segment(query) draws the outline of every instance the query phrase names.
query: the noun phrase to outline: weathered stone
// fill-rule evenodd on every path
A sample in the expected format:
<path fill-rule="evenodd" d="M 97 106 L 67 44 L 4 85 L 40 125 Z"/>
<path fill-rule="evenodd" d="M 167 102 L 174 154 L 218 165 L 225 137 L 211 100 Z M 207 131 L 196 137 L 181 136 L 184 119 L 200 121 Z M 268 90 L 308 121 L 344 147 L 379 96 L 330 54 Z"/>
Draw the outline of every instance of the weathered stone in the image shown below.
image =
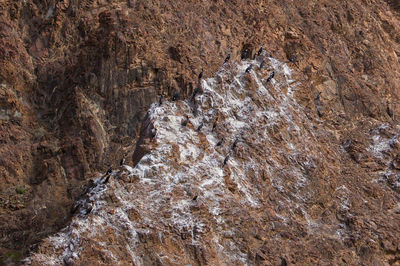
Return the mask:
<path fill-rule="evenodd" d="M 296 53 L 296 60 L 289 65 L 299 73 L 295 80 L 303 82 L 294 96 L 307 112 L 323 153 L 324 161 L 313 169 L 304 167 L 316 189 L 327 192 L 313 203 L 313 219 L 318 220 L 322 213 L 336 213 L 332 206 L 347 206 L 340 201 L 332 203 L 329 196 L 335 193 L 331 188 L 340 184 L 352 191 L 355 207 L 364 219 L 375 217 L 378 225 L 386 230 L 398 231 L 398 211 L 395 204 L 399 191 L 398 133 L 395 129 L 400 112 L 399 27 L 400 6 L 398 1 L 301 1 L 268 3 L 243 1 L 186 1 L 164 2 L 123 0 L 112 1 L 74 0 L 52 1 L 17 1 L 5 0 L 0 3 L 0 193 L 2 202 L 0 206 L 0 254 L 15 250 L 26 254 L 31 244 L 64 226 L 70 218 L 69 210 L 82 193 L 82 186 L 99 172 L 104 173 L 110 164 L 116 165 L 127 152 L 135 165 L 152 147 L 150 135 L 141 139 L 140 126 L 151 103 L 157 102 L 162 91 L 168 98 L 177 90 L 184 99 L 198 86 L 197 74 L 204 68 L 205 76 L 213 76 L 220 68 L 227 53 L 231 51 L 231 61 L 239 61 L 242 52 L 247 51 L 245 58 L 253 58 L 260 46 L 264 46 L 265 54 L 283 61 Z M 345 252 L 318 261 L 310 243 L 307 261 L 299 257 L 286 258 L 287 263 L 326 264 L 335 256 L 334 264 L 369 264 L 378 260 L 395 263 L 393 253 L 387 254 L 363 240 L 349 237 L 344 240 L 356 246 L 357 253 Z M 294 139 L 291 127 L 274 125 L 268 128 L 275 146 Z M 282 263 L 282 259 L 261 252 L 258 245 L 251 247 L 251 258 L 256 263 Z M 261 147 L 253 155 L 245 145 L 239 146 L 234 155 L 243 159 L 255 156 L 271 158 L 267 147 Z M 188 247 L 197 264 L 210 262 L 208 252 L 195 247 Z M 148 263 L 173 262 L 173 258 L 157 257 L 149 253 Z M 172 164 L 179 165 L 180 148 L 173 145 Z M 18 186 L 30 187 L 20 198 L 10 194 Z M 255 80 L 250 79 L 248 96 L 255 101 L 258 95 L 254 91 Z M 83 251 L 88 256 L 82 263 L 91 264 L 91 252 L 99 252 L 99 246 Z M 351 230 L 357 236 L 369 230 L 357 223 Z M 288 187 L 294 186 L 290 176 L 282 170 L 278 175 L 286 178 Z M 376 135 L 373 130 L 387 124 L 388 132 Z M 210 153 L 214 149 L 203 140 L 203 151 Z M 278 204 L 279 196 L 263 195 L 271 198 L 271 204 Z M 283 168 L 296 158 L 284 160 L 278 160 Z M 280 254 L 271 241 L 264 246 Z M 366 204 L 358 200 L 359 194 L 366 194 Z M 317 93 L 321 91 L 320 102 L 314 103 Z M 243 136 L 252 143 L 257 136 Z M 342 145 L 349 139 L 353 140 L 347 148 Z M 367 258 L 367 252 L 376 254 L 375 258 Z M 218 124 L 217 132 L 223 132 L 223 125 Z M 229 185 L 231 191 L 237 191 L 236 185 Z M 399 235 L 387 236 L 393 242 Z M 385 188 L 370 187 L 371 182 Z M 228 174 L 224 182 L 232 184 Z M 262 99 L 258 99 L 257 106 L 262 107 Z M 266 183 L 273 182 L 264 176 Z"/>

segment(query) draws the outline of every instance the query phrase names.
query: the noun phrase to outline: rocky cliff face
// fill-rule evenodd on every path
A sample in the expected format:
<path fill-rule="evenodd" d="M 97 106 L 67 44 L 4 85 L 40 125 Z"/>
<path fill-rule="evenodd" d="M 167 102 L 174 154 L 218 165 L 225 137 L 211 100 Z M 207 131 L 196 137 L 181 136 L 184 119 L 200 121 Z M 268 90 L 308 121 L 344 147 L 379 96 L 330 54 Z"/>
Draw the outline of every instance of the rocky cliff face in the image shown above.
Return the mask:
<path fill-rule="evenodd" d="M 327 261 L 342 257 L 348 262 L 396 262 L 399 257 L 398 237 L 399 191 L 398 157 L 399 73 L 399 6 L 396 1 L 279 1 L 219 1 L 185 2 L 75 0 L 53 1 L 27 1 L 0 2 L 0 93 L 1 144 L 0 223 L 2 260 L 10 262 L 10 254 L 25 253 L 33 243 L 69 224 L 83 223 L 88 225 L 113 207 L 126 213 L 126 206 L 118 188 L 128 185 L 112 180 L 102 193 L 96 195 L 103 200 L 88 217 L 71 216 L 71 208 L 85 190 L 84 185 L 124 157 L 131 158 L 142 120 L 151 104 L 157 101 L 161 93 L 170 96 L 176 92 L 186 99 L 198 85 L 204 90 L 198 100 L 205 105 L 186 127 L 198 126 L 199 117 L 204 117 L 204 130 L 209 130 L 210 118 L 216 115 L 227 124 L 225 130 L 209 133 L 215 138 L 224 136 L 225 145 L 230 145 L 236 135 L 246 140 L 245 144 L 240 142 L 224 168 L 209 175 L 222 182 L 217 187 L 227 198 L 221 208 L 232 221 L 219 228 L 211 200 L 205 196 L 199 181 L 208 178 L 195 177 L 186 168 L 196 162 L 197 155 L 182 155 L 183 144 L 178 142 L 180 127 L 159 125 L 157 133 L 170 132 L 169 139 L 146 140 L 144 150 L 157 155 L 163 144 L 171 144 L 169 173 L 158 169 L 152 178 L 136 172 L 151 161 L 144 159 L 127 174 L 134 177 L 131 185 L 144 194 L 136 199 L 155 204 L 164 198 L 151 199 L 150 193 L 163 193 L 160 188 L 181 178 L 178 173 L 194 177 L 183 181 L 194 191 L 168 192 L 170 201 L 159 205 L 170 208 L 173 202 L 186 201 L 176 213 L 194 220 L 190 231 L 174 225 L 170 216 L 162 219 L 131 203 L 137 214 L 128 221 L 150 226 L 149 220 L 171 227 L 169 241 L 175 241 L 177 234 L 192 232 L 195 221 L 202 225 L 219 239 L 206 246 L 211 237 L 191 235 L 177 242 L 176 252 L 186 254 L 181 262 L 196 261 L 200 263 L 228 262 L 229 254 L 237 254 L 234 260 L 260 263 L 264 260 L 273 263 L 280 260 L 306 263 L 303 259 Z M 253 59 L 260 45 L 264 45 L 268 69 L 235 79 L 246 64 L 231 65 L 223 70 L 219 69 L 229 51 L 233 62 L 239 62 L 241 53 L 248 50 L 246 59 Z M 135 262 L 157 261 L 163 251 L 173 264 L 172 250 L 156 251 L 164 242 L 153 237 L 152 244 L 128 244 L 133 251 L 110 252 L 116 258 L 145 249 L 150 253 Z M 188 143 L 195 143 L 206 156 L 214 156 L 219 167 L 228 146 L 223 146 L 213 154 L 210 147 L 216 140 L 186 135 Z M 101 253 L 74 250 L 80 245 L 74 243 L 70 254 L 64 248 L 66 259 L 84 260 Z M 183 101 L 164 109 L 166 116 L 180 117 L 190 109 Z M 237 114 L 236 105 L 223 97 L 249 101 L 248 120 Z M 187 198 L 199 194 L 198 210 L 207 214 L 186 214 L 190 204 Z M 273 68 L 278 74 L 273 89 L 262 83 Z M 231 95 L 222 90 L 227 82 L 244 90 Z M 216 78 L 199 85 L 197 76 L 203 67 L 205 76 Z M 145 231 L 151 235 L 169 230 L 158 225 Z M 39 254 L 47 254 L 54 243 L 50 240 L 48 252 L 45 244 L 40 245 Z M 237 132 L 239 125 L 228 127 L 235 120 L 245 123 L 243 132 Z M 207 114 L 214 100 L 222 110 Z M 239 227 L 226 241 L 221 233 Z M 153 107 L 152 123 L 157 130 L 157 110 Z M 284 66 L 294 72 L 290 82 Z M 274 116 L 257 116 L 257 112 L 269 112 Z M 192 248 L 186 247 L 190 241 L 200 241 Z M 305 251 L 308 258 L 295 257 Z M 189 160 L 184 168 L 179 161 Z M 282 65 L 292 58 L 294 63 Z M 204 100 L 208 92 L 212 100 Z"/>
<path fill-rule="evenodd" d="M 34 265 L 71 263 L 79 265 L 89 265 L 101 262 L 106 264 L 165 265 L 183 265 L 302 264 L 371 264 L 397 261 L 400 213 L 398 201 L 398 177 L 390 161 L 397 152 L 398 136 L 390 125 L 379 122 L 366 126 L 369 131 L 364 148 L 354 137 L 338 135 L 337 130 L 324 128 L 321 119 L 314 115 L 309 115 L 296 99 L 303 86 L 288 66 L 272 58 L 267 58 L 266 68 L 260 70 L 257 66 L 265 55 L 260 55 L 259 60 L 225 64 L 212 79 L 202 80 L 202 93 L 190 101 L 165 102 L 161 105 L 153 104 L 149 112 L 149 122 L 156 132 L 154 137 L 142 142 L 140 149 L 149 151 L 134 168 L 125 166 L 114 172 L 109 182 L 104 184 L 105 177 L 99 177 L 90 191 L 88 199 L 81 203 L 82 210 L 62 232 L 45 240 L 26 262 Z M 375 170 L 375 174 L 366 175 L 361 169 L 354 170 L 355 161 Z M 246 73 L 246 68 L 252 64 L 254 69 Z M 275 78 L 268 79 L 272 72 Z"/>

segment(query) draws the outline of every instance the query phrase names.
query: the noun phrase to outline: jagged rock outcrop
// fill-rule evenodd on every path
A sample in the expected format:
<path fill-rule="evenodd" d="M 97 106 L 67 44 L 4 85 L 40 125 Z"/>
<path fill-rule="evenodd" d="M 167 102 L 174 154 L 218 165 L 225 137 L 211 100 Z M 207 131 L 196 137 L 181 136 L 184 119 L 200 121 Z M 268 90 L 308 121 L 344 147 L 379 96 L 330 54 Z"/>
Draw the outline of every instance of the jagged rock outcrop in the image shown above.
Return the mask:
<path fill-rule="evenodd" d="M 0 3 L 0 179 L 0 253 L 18 252 L 25 254 L 31 244 L 64 226 L 71 217 L 70 211 L 74 203 L 80 196 L 87 181 L 105 170 L 111 163 L 117 164 L 122 156 L 131 157 L 142 121 L 151 103 L 157 101 L 161 91 L 170 96 L 177 91 L 187 98 L 198 84 L 197 75 L 204 68 L 204 77 L 213 77 L 230 51 L 232 61 L 239 61 L 242 51 L 248 51 L 246 58 L 252 59 L 262 43 L 267 54 L 283 62 L 295 57 L 290 67 L 295 70 L 302 85 L 296 95 L 298 104 L 305 108 L 306 116 L 320 115 L 321 128 L 328 130 L 342 143 L 351 163 L 348 168 L 335 163 L 335 174 L 344 180 L 355 177 L 365 179 L 387 170 L 379 180 L 397 192 L 397 149 L 385 150 L 378 164 L 369 150 L 372 132 L 384 124 L 389 126 L 386 133 L 380 132 L 376 138 L 394 138 L 399 114 L 399 7 L 397 1 L 281 1 L 276 3 L 261 1 L 173 1 L 107 1 L 103 0 L 21 1 L 6 0 Z M 329 141 L 332 136 L 321 134 L 319 141 Z M 390 255 L 396 257 L 396 248 L 391 248 Z M 333 163 L 328 155 L 325 163 Z"/>
<path fill-rule="evenodd" d="M 144 155 L 134 169 L 124 165 L 106 187 L 99 180 L 88 201 L 96 200 L 97 204 L 89 215 L 74 217 L 71 224 L 61 232 L 44 240 L 35 253 L 24 262 L 34 265 L 70 263 L 79 265 L 103 262 L 107 264 L 164 265 L 242 265 L 249 264 L 254 265 L 363 264 L 398 263 L 400 209 L 398 205 L 398 174 L 395 166 L 398 138 L 397 129 L 392 125 L 376 121 L 351 133 L 342 135 L 333 128 L 326 128 L 320 117 L 309 112 L 296 101 L 305 84 L 298 81 L 299 73 L 292 75 L 289 66 L 269 57 L 268 66 L 263 70 L 256 69 L 245 72 L 250 64 L 257 65 L 261 60 L 226 64 L 217 73 L 215 78 L 202 81 L 202 94 L 196 96 L 193 101 L 178 101 L 152 105 L 142 132 L 155 130 L 156 134 L 149 141 L 141 143 L 136 154 Z M 273 79 L 268 79 L 272 70 L 275 74 Z M 205 124 L 201 130 L 196 130 L 201 123 Z"/>

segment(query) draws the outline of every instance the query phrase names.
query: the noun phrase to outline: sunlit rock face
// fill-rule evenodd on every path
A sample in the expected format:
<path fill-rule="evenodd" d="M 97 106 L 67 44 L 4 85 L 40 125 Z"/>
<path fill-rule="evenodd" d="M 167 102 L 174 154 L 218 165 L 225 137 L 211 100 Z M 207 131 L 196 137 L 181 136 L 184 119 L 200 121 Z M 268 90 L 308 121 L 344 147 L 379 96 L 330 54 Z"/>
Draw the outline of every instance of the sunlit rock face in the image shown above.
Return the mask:
<path fill-rule="evenodd" d="M 71 263 L 75 265 L 107 264 L 111 265 L 148 265 L 152 264 L 171 265 L 224 265 L 329 264 L 352 264 L 386 262 L 395 262 L 399 236 L 400 206 L 398 202 L 399 181 L 397 152 L 399 148 L 398 129 L 391 125 L 372 120 L 352 124 L 343 119 L 339 121 L 349 128 L 341 132 L 333 127 L 327 127 L 316 112 L 309 112 L 299 103 L 306 86 L 302 81 L 302 75 L 293 70 L 292 65 L 267 56 L 265 52 L 253 60 L 233 61 L 222 65 L 213 78 L 202 79 L 199 83 L 199 92 L 192 98 L 155 103 L 150 107 L 146 123 L 151 129 L 136 148 L 143 151 L 135 167 L 124 165 L 114 171 L 108 183 L 104 185 L 105 175 L 96 178 L 84 197 L 76 204 L 78 208 L 69 225 L 58 233 L 45 239 L 24 263 L 34 265 Z M 258 68 L 262 59 L 266 61 L 264 68 Z M 253 69 L 245 73 L 250 64 Z"/>
<path fill-rule="evenodd" d="M 370 264 L 377 262 L 398 263 L 397 218 L 399 161 L 397 139 L 400 110 L 400 12 L 398 0 L 372 1 L 309 0 L 293 1 L 204 0 L 200 1 L 106 0 L 1 0 L 0 8 L 0 263 L 15 263 L 35 250 L 36 244 L 69 225 L 73 216 L 91 206 L 91 201 L 78 208 L 77 203 L 88 199 L 86 188 L 93 185 L 92 181 L 112 165 L 116 168 L 123 156 L 132 168 L 147 154 L 152 154 L 162 131 L 153 131 L 157 120 L 149 109 L 164 93 L 164 109 L 177 91 L 181 99 L 189 99 L 196 87 L 200 87 L 197 75 L 204 69 L 202 91 L 196 97 L 197 112 L 177 101 L 177 116 L 185 110 L 189 116 L 187 128 L 196 127 L 203 122 L 202 143 L 222 142 L 208 158 L 217 161 L 231 193 L 244 193 L 246 203 L 254 207 L 264 203 L 252 192 L 257 186 L 238 182 L 240 176 L 266 178 L 255 185 L 281 187 L 297 197 L 284 196 L 291 201 L 291 213 L 282 208 L 285 202 L 282 195 L 264 192 L 270 210 L 284 217 L 291 215 L 298 220 L 307 214 L 314 233 L 320 230 L 336 231 L 333 220 L 338 218 L 343 225 L 338 231 L 355 262 Z M 296 262 L 294 254 L 298 250 L 308 258 L 319 258 L 316 254 L 325 253 L 328 261 L 335 256 L 336 246 L 329 242 L 298 241 L 289 233 L 277 249 L 270 236 L 240 252 L 249 256 L 249 261 L 264 263 Z M 237 89 L 235 96 L 238 100 L 207 115 L 211 106 L 221 104 L 218 96 L 201 99 L 207 95 L 207 85 L 216 93 L 223 95 L 221 88 L 228 83 Z M 262 44 L 264 50 L 248 75 L 240 75 L 251 61 L 244 61 L 240 72 L 230 65 L 242 59 L 253 60 Z M 275 64 L 287 64 L 291 71 L 293 83 L 284 79 L 284 69 L 277 70 L 275 78 L 265 84 Z M 261 168 L 236 172 L 242 162 L 257 164 L 265 159 Z M 281 88 L 282 95 L 273 89 L 275 82 L 287 82 L 292 84 Z M 349 209 L 337 214 L 334 209 L 342 200 Z M 248 104 L 250 109 L 237 110 L 237 103 L 246 104 L 251 99 L 256 105 Z M 271 127 L 265 130 L 255 125 L 254 118 Z M 308 204 L 300 211 L 293 206 L 306 199 Z M 262 58 L 266 59 L 266 70 L 257 70 Z M 248 93 L 244 94 L 235 80 L 235 75 Z M 221 69 L 222 64 L 229 52 L 231 60 Z M 253 73 L 257 73 L 259 79 L 270 95 L 258 83 Z M 229 151 L 237 137 L 237 148 Z M 217 116 L 217 127 L 212 131 L 212 126 Z M 351 229 L 352 223 L 357 224 L 356 232 Z M 310 163 L 298 166 L 297 161 Z M 269 254 L 278 254 L 276 261 Z M 206 134 L 211 127 L 211 137 Z"/>

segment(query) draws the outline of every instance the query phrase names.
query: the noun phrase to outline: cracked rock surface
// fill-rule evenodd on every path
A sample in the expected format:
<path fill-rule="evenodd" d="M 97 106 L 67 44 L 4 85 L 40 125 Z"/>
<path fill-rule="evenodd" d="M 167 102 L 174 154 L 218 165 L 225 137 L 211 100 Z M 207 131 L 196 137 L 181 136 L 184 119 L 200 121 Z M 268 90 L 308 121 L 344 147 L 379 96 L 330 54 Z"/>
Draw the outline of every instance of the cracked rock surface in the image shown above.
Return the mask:
<path fill-rule="evenodd" d="M 233 1 L 47 0 L 4 1 L 0 6 L 0 262 L 11 264 L 29 255 L 27 262 L 41 264 L 47 259 L 56 263 L 113 263 L 214 264 L 307 264 L 312 263 L 361 264 L 399 264 L 399 204 L 400 170 L 398 126 L 399 104 L 400 6 L 395 0 L 349 1 Z M 112 163 L 115 170 L 109 183 L 103 186 L 100 178 Z M 117 168 L 122 157 L 131 168 Z M 192 103 L 188 101 L 196 88 L 200 88 Z M 100 241 L 92 249 L 86 248 L 90 241 Z M 179 94 L 180 101 L 170 101 L 175 92 Z M 164 95 L 163 105 L 158 106 L 160 95 Z M 84 228 L 96 228 L 91 235 Z M 266 82 L 273 70 L 276 76 Z M 264 52 L 256 56 L 261 44 Z M 231 60 L 223 64 L 229 52 Z M 203 69 L 203 79 L 199 81 L 198 76 Z M 266 66 L 259 69 L 263 58 Z M 243 74 L 251 63 L 251 71 Z M 187 126 L 180 125 L 188 117 Z M 113 219 L 121 221 L 109 226 Z"/>

